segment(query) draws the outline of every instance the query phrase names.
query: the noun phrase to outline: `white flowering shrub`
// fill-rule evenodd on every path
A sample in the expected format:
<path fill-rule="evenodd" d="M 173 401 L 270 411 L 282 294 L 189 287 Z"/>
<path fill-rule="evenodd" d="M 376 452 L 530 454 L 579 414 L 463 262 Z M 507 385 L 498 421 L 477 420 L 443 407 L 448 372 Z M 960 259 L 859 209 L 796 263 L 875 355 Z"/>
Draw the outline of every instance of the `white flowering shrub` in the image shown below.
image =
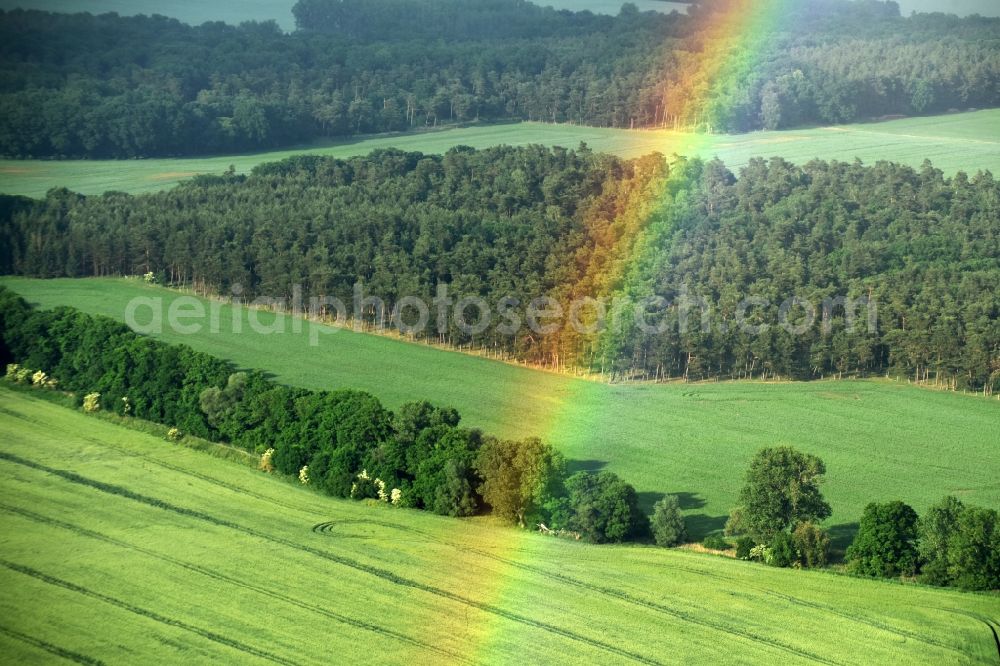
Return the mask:
<path fill-rule="evenodd" d="M 83 400 L 83 408 L 85 412 L 92 413 L 101 410 L 100 399 L 101 394 L 96 391 L 85 396 Z"/>
<path fill-rule="evenodd" d="M 56 389 L 58 386 L 58 381 L 54 378 L 50 378 L 44 383 L 45 388 L 52 389 Z"/>
<path fill-rule="evenodd" d="M 398 488 L 393 488 L 390 494 L 391 504 L 395 506 L 399 505 L 399 504 L 402 499 L 402 491 Z"/>
<path fill-rule="evenodd" d="M 770 555 L 769 550 L 766 545 L 760 544 L 750 549 L 748 559 L 752 561 L 764 561 L 768 560 Z"/>
<path fill-rule="evenodd" d="M 309 470 L 308 465 L 304 465 L 299 471 L 298 477 L 300 481 L 304 485 L 308 485 L 309 481 L 309 473 L 308 475 Z"/>
<path fill-rule="evenodd" d="M 32 374 L 31 378 L 33 386 L 44 386 L 49 379 L 46 373 L 40 370 L 39 370 Z"/>
<path fill-rule="evenodd" d="M 361 500 L 366 499 L 377 499 L 382 502 L 388 503 L 390 499 L 385 482 L 378 478 L 372 478 L 365 468 L 356 477 L 357 480 L 352 484 L 351 493 L 352 498 Z"/>
<path fill-rule="evenodd" d="M 126 396 L 121 398 L 122 404 L 122 414 L 126 416 L 130 414 L 132 410 L 132 406 L 129 398 Z"/>
<path fill-rule="evenodd" d="M 274 471 L 273 458 L 275 452 L 275 448 L 268 448 L 261 456 L 258 468 L 263 472 L 270 473 Z"/>
<path fill-rule="evenodd" d="M 167 433 L 167 437 L 169 441 L 175 442 L 179 441 L 183 437 L 183 433 L 179 429 L 175 427 L 171 427 Z"/>
<path fill-rule="evenodd" d="M 143 275 L 144 283 L 151 284 L 156 284 L 156 278 L 154 273 L 151 271 Z"/>
<path fill-rule="evenodd" d="M 6 373 L 5 375 L 8 380 L 15 380 L 17 374 L 20 369 L 20 365 L 16 363 L 12 363 L 6 365 Z"/>
<path fill-rule="evenodd" d="M 17 383 L 26 384 L 30 379 L 33 373 L 30 369 L 21 367 L 23 368 L 19 368 L 15 374 L 14 378 Z"/>

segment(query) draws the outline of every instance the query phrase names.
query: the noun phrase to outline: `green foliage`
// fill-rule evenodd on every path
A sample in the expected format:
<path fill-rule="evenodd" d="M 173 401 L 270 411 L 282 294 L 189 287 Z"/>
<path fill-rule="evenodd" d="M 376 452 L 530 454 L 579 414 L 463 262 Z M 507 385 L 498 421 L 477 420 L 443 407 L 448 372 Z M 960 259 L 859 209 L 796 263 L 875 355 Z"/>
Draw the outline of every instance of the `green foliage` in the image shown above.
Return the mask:
<path fill-rule="evenodd" d="M 902 576 L 911 576 L 916 573 L 918 561 L 916 545 L 918 516 L 912 508 L 899 500 L 886 503 L 872 503 L 867 506 L 860 521 L 857 536 L 847 551 L 848 568 L 852 572 L 867 576 L 891 578 Z"/>
<path fill-rule="evenodd" d="M 796 554 L 796 560 L 803 568 L 819 568 L 826 565 L 829 557 L 830 540 L 828 534 L 820 527 L 810 522 L 801 522 L 796 526 L 791 535 Z"/>
<path fill-rule="evenodd" d="M 565 473 L 565 460 L 561 454 L 537 438 L 530 438 L 523 441 L 492 439 L 485 441 L 475 461 L 475 468 L 482 480 L 478 490 L 494 514 L 508 522 L 524 526 L 543 518 L 541 510 L 552 498 L 561 495 L 561 486 Z"/>
<path fill-rule="evenodd" d="M 751 559 L 751 551 L 756 545 L 753 539 L 747 536 L 742 536 L 736 539 L 735 548 L 736 558 L 742 560 L 747 560 Z"/>
<path fill-rule="evenodd" d="M 568 498 L 568 505 L 572 513 L 567 525 L 554 525 L 558 528 L 566 528 L 580 533 L 585 539 L 594 543 L 620 542 L 645 536 L 649 530 L 649 521 L 638 505 L 636 490 L 611 472 L 603 471 L 596 473 L 582 471 L 570 476 L 565 482 Z"/>
<path fill-rule="evenodd" d="M 790 567 L 798 561 L 798 555 L 792 535 L 785 531 L 781 531 L 774 534 L 768 545 L 764 560 L 766 564 L 776 567 Z"/>
<path fill-rule="evenodd" d="M 819 488 L 825 469 L 823 462 L 815 456 L 797 451 L 790 446 L 762 449 L 752 459 L 745 478 L 746 483 L 740 495 L 742 511 L 742 525 L 749 535 L 762 542 L 769 542 L 777 534 L 802 521 L 819 521 L 831 515 L 831 509 L 824 499 Z"/>
<path fill-rule="evenodd" d="M 921 560 L 921 580 L 934 585 L 952 585 L 972 590 L 1000 590 L 1000 521 L 995 510 L 965 505 L 954 496 L 947 496 L 927 511 L 920 519 L 918 548 Z"/>
<path fill-rule="evenodd" d="M 663 547 L 671 547 L 683 543 L 687 537 L 686 527 L 678 499 L 676 495 L 668 495 L 655 503 L 650 521 L 650 530 L 657 545 Z"/>
<path fill-rule="evenodd" d="M 959 517 L 966 506 L 956 497 L 949 495 L 931 507 L 920 517 L 918 550 L 921 563 L 921 580 L 932 585 L 949 585 L 952 581 L 952 576 L 949 570 L 949 546 L 958 524 Z"/>

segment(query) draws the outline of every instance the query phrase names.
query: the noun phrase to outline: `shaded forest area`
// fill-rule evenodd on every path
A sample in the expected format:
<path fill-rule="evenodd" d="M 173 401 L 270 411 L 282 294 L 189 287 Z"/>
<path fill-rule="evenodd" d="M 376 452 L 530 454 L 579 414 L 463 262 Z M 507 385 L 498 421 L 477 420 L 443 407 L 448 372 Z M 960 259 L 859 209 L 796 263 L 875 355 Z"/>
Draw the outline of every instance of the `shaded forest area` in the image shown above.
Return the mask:
<path fill-rule="evenodd" d="M 529 120 L 624 128 L 668 127 L 729 132 L 847 122 L 895 114 L 924 114 L 1000 104 L 1000 19 L 927 15 L 901 18 L 896 3 L 829 1 L 761 6 L 762 21 L 732 26 L 744 0 L 696 4 L 687 15 L 640 12 L 627 3 L 617 17 L 543 9 L 522 0 L 300 0 L 294 9 L 300 30 L 285 35 L 274 22 L 188 26 L 170 18 L 70 15 L 18 10 L 0 13 L 0 154 L 16 157 L 121 158 L 223 153 L 264 149 L 320 139 L 478 121 Z"/>
<path fill-rule="evenodd" d="M 990 393 L 1000 387 L 1000 186 L 990 173 L 948 178 L 928 164 L 919 170 L 883 162 L 873 166 L 817 161 L 798 167 L 780 159 L 751 161 L 738 178 L 721 163 L 650 156 L 629 161 L 589 151 L 532 148 L 454 149 L 441 157 L 387 150 L 348 160 L 309 156 L 259 166 L 249 175 L 201 176 L 170 191 L 137 196 L 115 193 L 89 197 L 54 189 L 45 200 L 0 197 L 0 272 L 45 277 L 155 274 L 160 282 L 227 296 L 238 283 L 246 300 L 261 296 L 290 299 L 296 284 L 308 295 L 329 295 L 351 304 L 357 282 L 392 308 L 413 295 L 431 304 L 439 285 L 448 285 L 451 297 L 477 296 L 492 306 L 511 296 L 520 320 L 529 301 L 546 295 L 564 306 L 586 297 L 626 303 L 621 316 L 612 307 L 602 330 L 588 335 L 566 320 L 552 334 L 504 333 L 501 318 L 481 332 L 468 332 L 449 318 L 446 329 L 423 334 L 443 343 L 489 349 L 505 357 L 563 370 L 599 372 L 612 379 L 860 376 L 889 373 Z M 877 306 L 877 328 L 868 330 L 865 315 L 849 330 L 845 309 L 837 306 L 798 334 L 779 326 L 781 304 L 794 296 L 819 307 L 824 299 L 869 297 Z M 658 296 L 664 305 L 648 318 L 663 330 L 642 331 L 631 311 Z M 770 325 L 757 333 L 736 325 L 740 301 L 766 298 L 748 311 L 748 321 Z M 694 309 L 684 325 L 683 298 L 706 301 L 708 330 L 702 328 L 704 309 Z M 368 328 L 386 324 L 386 315 L 371 307 L 360 314 Z M 586 309 L 580 319 L 596 323 L 597 309 Z M 802 322 L 803 308 L 792 310 L 788 321 Z"/>

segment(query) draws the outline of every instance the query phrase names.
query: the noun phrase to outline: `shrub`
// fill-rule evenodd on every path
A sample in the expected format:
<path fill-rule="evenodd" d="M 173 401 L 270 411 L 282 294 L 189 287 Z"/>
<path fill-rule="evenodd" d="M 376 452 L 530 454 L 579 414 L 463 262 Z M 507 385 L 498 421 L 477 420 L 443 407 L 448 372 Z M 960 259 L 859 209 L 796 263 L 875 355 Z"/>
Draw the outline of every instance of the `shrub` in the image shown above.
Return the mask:
<path fill-rule="evenodd" d="M 750 560 L 752 551 L 756 545 L 753 539 L 748 536 L 741 536 L 736 541 L 736 558 L 743 560 Z"/>
<path fill-rule="evenodd" d="M 30 369 L 22 367 L 18 369 L 14 376 L 14 379 L 17 383 L 24 384 L 28 383 L 33 373 Z"/>
<path fill-rule="evenodd" d="M 789 533 L 783 531 L 775 534 L 768 546 L 765 562 L 770 566 L 781 567 L 790 567 L 798 561 L 798 558 L 793 539 Z"/>
<path fill-rule="evenodd" d="M 812 568 L 822 567 L 826 565 L 828 558 L 830 539 L 826 532 L 816 525 L 809 522 L 802 522 L 795 529 L 792 534 L 793 543 L 798 556 L 798 561 L 803 567 Z"/>
<path fill-rule="evenodd" d="M 730 549 L 730 544 L 726 541 L 722 535 L 716 534 L 711 534 L 706 536 L 702 543 L 703 547 L 712 550 L 722 551 Z"/>
<path fill-rule="evenodd" d="M 680 508 L 678 498 L 673 495 L 668 495 L 655 504 L 650 526 L 654 540 L 660 547 L 670 547 L 675 546 L 685 541 L 687 535 L 685 523 Z"/>
<path fill-rule="evenodd" d="M 177 442 L 181 440 L 184 434 L 176 427 L 171 427 L 167 433 L 167 439 L 173 442 Z"/>
<path fill-rule="evenodd" d="M 308 485 L 309 481 L 309 469 L 308 465 L 304 465 L 299 471 L 298 476 L 300 482 L 304 485 Z"/>
<path fill-rule="evenodd" d="M 275 448 L 269 448 L 261 454 L 260 461 L 258 467 L 260 470 L 266 473 L 271 473 L 274 471 L 273 458 L 275 452 Z"/>
<path fill-rule="evenodd" d="M 49 378 L 45 372 L 39 370 L 32 374 L 31 379 L 33 386 L 44 386 L 47 382 Z"/>
<path fill-rule="evenodd" d="M 157 280 L 156 279 L 154 272 L 151 271 L 144 274 L 143 279 L 146 284 L 155 284 Z"/>
<path fill-rule="evenodd" d="M 401 503 L 402 499 L 402 493 L 401 489 L 397 488 L 392 488 L 390 495 L 390 503 L 395 506 L 397 506 Z"/>
<path fill-rule="evenodd" d="M 20 369 L 20 365 L 16 363 L 11 363 L 6 365 L 6 372 L 5 376 L 8 380 L 15 381 L 17 374 Z"/>
<path fill-rule="evenodd" d="M 85 395 L 83 402 L 83 408 L 85 412 L 93 413 L 101 410 L 100 400 L 101 394 L 97 392 L 93 392 Z"/>
<path fill-rule="evenodd" d="M 130 415 L 132 411 L 132 405 L 129 398 L 126 396 L 121 397 L 121 415 L 126 416 Z"/>

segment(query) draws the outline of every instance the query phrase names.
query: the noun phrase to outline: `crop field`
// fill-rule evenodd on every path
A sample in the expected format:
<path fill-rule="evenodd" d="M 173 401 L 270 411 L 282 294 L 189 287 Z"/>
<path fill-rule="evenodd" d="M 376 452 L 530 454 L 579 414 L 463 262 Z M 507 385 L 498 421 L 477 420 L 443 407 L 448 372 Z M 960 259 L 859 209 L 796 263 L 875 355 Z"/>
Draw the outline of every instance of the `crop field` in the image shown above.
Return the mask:
<path fill-rule="evenodd" d="M 315 389 L 350 387 L 372 392 L 391 408 L 420 398 L 459 409 L 466 424 L 503 437 L 541 436 L 564 452 L 574 469 L 611 469 L 636 486 L 647 509 L 664 493 L 679 493 L 691 533 L 697 538 L 721 527 L 736 499 L 749 457 L 762 447 L 785 443 L 820 456 L 829 468 L 824 492 L 835 512 L 828 522 L 838 545 L 842 548 L 867 502 L 900 499 L 920 510 L 949 493 L 981 506 L 1000 507 L 1000 464 L 995 453 L 1000 436 L 1000 400 L 929 390 L 889 381 L 828 381 L 805 383 L 732 382 L 613 385 L 544 372 L 395 339 L 323 327 L 317 347 L 309 346 L 309 323 L 297 334 L 288 318 L 284 333 L 265 335 L 253 332 L 244 308 L 241 334 L 231 330 L 232 311 L 222 307 L 218 334 L 205 325 L 199 334 L 185 335 L 165 328 L 160 338 L 231 360 L 239 367 L 266 369 L 283 383 Z M 44 307 L 67 305 L 122 320 L 127 303 L 134 297 L 161 299 L 164 314 L 178 293 L 127 279 L 37 280 L 4 277 L 0 282 Z M 263 324 L 273 315 L 253 312 Z"/>
<path fill-rule="evenodd" d="M 874 162 L 885 159 L 919 168 L 926 158 L 944 172 L 988 170 L 1000 173 L 1000 109 L 897 120 L 879 123 L 735 135 L 695 135 L 663 131 L 632 131 L 558 124 L 524 123 L 478 126 L 358 139 L 318 146 L 261 153 L 201 158 L 125 160 L 0 160 L 0 193 L 41 197 L 52 187 L 63 187 L 86 194 L 99 194 L 110 190 L 138 193 L 165 189 L 200 173 L 220 174 L 231 166 L 243 174 L 259 164 L 301 154 L 319 154 L 343 158 L 366 154 L 376 149 L 390 147 L 427 153 L 442 153 L 459 144 L 483 149 L 490 146 L 536 144 L 574 148 L 584 141 L 594 150 L 633 158 L 656 151 L 721 159 L 734 170 L 746 164 L 750 158 L 780 156 L 792 162 L 803 163 L 813 159 Z"/>
<path fill-rule="evenodd" d="M 649 664 L 690 662 L 855 663 L 861 654 L 868 663 L 995 663 L 997 650 L 987 621 L 997 622 L 997 597 L 804 571 L 783 570 L 706 555 L 647 547 L 597 547 L 496 526 L 484 519 L 460 520 L 328 498 L 237 463 L 225 461 L 0 385 L 0 586 L 0 649 L 10 663 L 36 663 L 60 658 L 81 663 L 244 663 L 315 664 L 364 659 L 384 663 L 636 662 Z"/>

